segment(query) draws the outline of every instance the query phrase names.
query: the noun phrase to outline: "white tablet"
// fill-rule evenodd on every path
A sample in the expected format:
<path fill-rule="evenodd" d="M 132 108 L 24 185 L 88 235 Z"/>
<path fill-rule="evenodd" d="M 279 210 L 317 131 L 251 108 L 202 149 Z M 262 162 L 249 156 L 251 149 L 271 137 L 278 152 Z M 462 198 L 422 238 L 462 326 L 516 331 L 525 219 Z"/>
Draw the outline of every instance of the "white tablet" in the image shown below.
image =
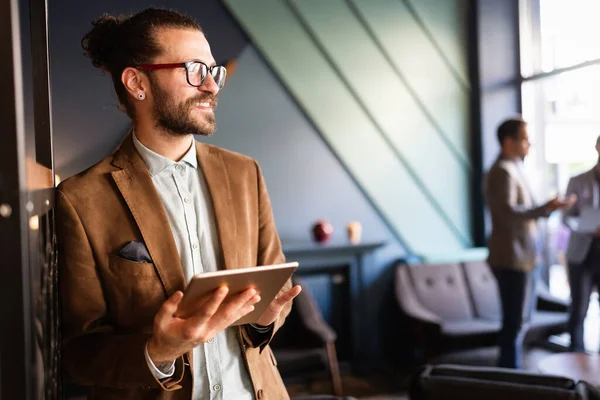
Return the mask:
<path fill-rule="evenodd" d="M 297 261 L 288 263 L 266 266 L 262 266 L 203 273 L 194 276 L 184 291 L 184 295 L 175 315 L 181 318 L 186 318 L 194 314 L 194 307 L 202 297 L 212 293 L 221 286 L 227 286 L 229 290 L 228 297 L 235 295 L 249 288 L 255 288 L 262 299 L 255 305 L 255 309 L 231 325 L 239 325 L 253 323 L 257 321 L 287 281 L 298 267 Z"/>

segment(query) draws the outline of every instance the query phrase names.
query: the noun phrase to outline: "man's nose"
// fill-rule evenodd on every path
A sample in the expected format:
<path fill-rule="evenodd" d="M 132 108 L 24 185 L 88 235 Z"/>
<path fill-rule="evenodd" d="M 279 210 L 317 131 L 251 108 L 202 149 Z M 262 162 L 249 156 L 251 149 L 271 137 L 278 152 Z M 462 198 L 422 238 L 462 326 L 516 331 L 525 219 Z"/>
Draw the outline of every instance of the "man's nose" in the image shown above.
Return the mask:
<path fill-rule="evenodd" d="M 211 94 L 216 95 L 217 95 L 220 90 L 212 75 L 209 73 L 205 79 L 202 85 L 198 87 L 198 90 L 211 93 Z"/>

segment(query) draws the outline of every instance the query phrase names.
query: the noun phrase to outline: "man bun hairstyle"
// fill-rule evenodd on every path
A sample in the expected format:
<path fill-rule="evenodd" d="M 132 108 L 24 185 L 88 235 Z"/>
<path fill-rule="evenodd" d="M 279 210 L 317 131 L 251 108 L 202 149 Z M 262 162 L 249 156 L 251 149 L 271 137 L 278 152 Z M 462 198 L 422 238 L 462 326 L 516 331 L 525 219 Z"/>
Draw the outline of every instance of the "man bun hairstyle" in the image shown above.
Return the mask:
<path fill-rule="evenodd" d="M 92 22 L 93 28 L 81 39 L 81 45 L 86 55 L 91 61 L 94 66 L 110 73 L 119 101 L 130 117 L 134 118 L 134 109 L 131 104 L 125 88 L 121 81 L 121 75 L 124 68 L 145 64 L 150 64 L 162 51 L 160 44 L 156 39 L 156 34 L 159 29 L 170 28 L 176 28 L 197 30 L 203 32 L 201 26 L 191 18 L 171 10 L 155 8 L 149 8 L 136 14 L 116 16 L 105 14 Z"/>

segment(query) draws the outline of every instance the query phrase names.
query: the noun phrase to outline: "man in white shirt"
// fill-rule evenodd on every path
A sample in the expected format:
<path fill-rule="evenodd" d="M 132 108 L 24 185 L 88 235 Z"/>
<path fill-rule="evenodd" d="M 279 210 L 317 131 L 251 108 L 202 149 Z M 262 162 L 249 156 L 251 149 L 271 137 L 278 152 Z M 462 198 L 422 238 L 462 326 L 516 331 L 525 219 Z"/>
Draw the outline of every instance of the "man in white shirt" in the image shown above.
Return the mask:
<path fill-rule="evenodd" d="M 564 224 L 571 230 L 567 251 L 568 271 L 572 302 L 570 311 L 569 328 L 571 339 L 570 350 L 577 352 L 584 352 L 584 321 L 589 305 L 591 293 L 594 288 L 600 288 L 600 228 L 594 232 L 587 232 L 579 229 L 580 215 L 584 209 L 600 209 L 600 161 L 592 169 L 570 179 L 567 189 L 567 195 L 577 195 L 577 201 L 574 206 L 564 212 L 563 217 Z M 600 136 L 596 143 L 596 149 L 600 156 Z"/>
<path fill-rule="evenodd" d="M 216 65 L 201 27 L 194 20 L 172 11 L 151 8 L 127 17 L 103 16 L 93 22 L 94 28 L 84 36 L 81 44 L 94 65 L 110 73 L 119 101 L 132 120 L 134 129 L 115 153 L 91 168 L 63 182 L 57 189 L 57 223 L 63 335 L 63 364 L 70 378 L 91 388 L 91 398 L 100 399 L 287 399 L 287 394 L 268 343 L 289 312 L 292 300 L 302 289 L 288 282 L 255 325 L 230 327 L 232 323 L 253 310 L 260 297 L 252 288 L 224 302 L 228 289 L 222 288 L 198 305 L 197 314 L 185 319 L 174 317 L 187 281 L 195 274 L 210 271 L 273 264 L 284 261 L 264 180 L 257 163 L 248 157 L 194 141 L 193 135 L 211 135 L 215 130 L 214 108 L 226 77 L 226 68 Z"/>

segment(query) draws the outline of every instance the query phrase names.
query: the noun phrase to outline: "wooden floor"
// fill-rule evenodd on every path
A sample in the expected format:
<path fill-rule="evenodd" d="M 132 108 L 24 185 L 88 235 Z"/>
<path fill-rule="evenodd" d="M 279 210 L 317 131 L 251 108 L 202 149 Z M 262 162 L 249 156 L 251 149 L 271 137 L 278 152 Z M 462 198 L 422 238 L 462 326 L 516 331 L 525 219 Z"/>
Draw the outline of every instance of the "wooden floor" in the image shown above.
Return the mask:
<path fill-rule="evenodd" d="M 397 371 L 386 376 L 376 376 L 358 377 L 346 375 L 342 377 L 344 396 L 351 396 L 361 400 L 408 400 L 407 389 L 411 374 L 407 371 Z M 494 366 L 498 356 L 498 350 L 495 346 L 456 354 L 450 354 L 439 358 L 435 363 L 448 363 L 464 365 L 487 366 Z M 288 391 L 291 397 L 312 394 L 332 394 L 331 384 L 327 379 L 307 384 L 298 384 L 288 385 Z M 526 351 L 523 368 L 529 371 L 537 372 L 537 365 L 542 358 L 553 353 L 548 350 L 540 348 L 531 348 Z"/>
<path fill-rule="evenodd" d="M 364 376 L 358 377 L 345 374 L 342 378 L 344 396 L 352 396 L 360 400 L 408 400 L 407 389 L 409 380 L 411 376 L 408 371 L 397 371 L 384 376 Z M 460 356 L 448 355 L 437 361 L 441 363 L 449 363 L 466 365 L 493 366 L 497 356 L 497 348 L 485 348 L 466 352 L 462 352 Z M 288 391 L 291 397 L 312 394 L 332 394 L 331 384 L 328 380 L 324 379 L 310 383 L 288 385 Z M 540 347 L 526 350 L 524 362 L 524 366 L 526 370 L 537 372 L 537 365 L 542 358 L 553 353 Z M 86 396 L 80 395 L 67 397 L 68 400 L 84 400 Z"/>
<path fill-rule="evenodd" d="M 404 400 L 408 399 L 403 388 L 397 387 L 398 386 L 391 377 L 371 376 L 373 377 L 364 377 L 342 376 L 342 384 L 345 396 L 352 396 L 362 400 L 380 400 L 385 399 Z M 332 394 L 332 384 L 324 379 L 323 381 L 312 382 L 311 384 L 302 384 L 288 385 L 288 392 L 293 399 L 296 396 L 315 394 Z"/>

